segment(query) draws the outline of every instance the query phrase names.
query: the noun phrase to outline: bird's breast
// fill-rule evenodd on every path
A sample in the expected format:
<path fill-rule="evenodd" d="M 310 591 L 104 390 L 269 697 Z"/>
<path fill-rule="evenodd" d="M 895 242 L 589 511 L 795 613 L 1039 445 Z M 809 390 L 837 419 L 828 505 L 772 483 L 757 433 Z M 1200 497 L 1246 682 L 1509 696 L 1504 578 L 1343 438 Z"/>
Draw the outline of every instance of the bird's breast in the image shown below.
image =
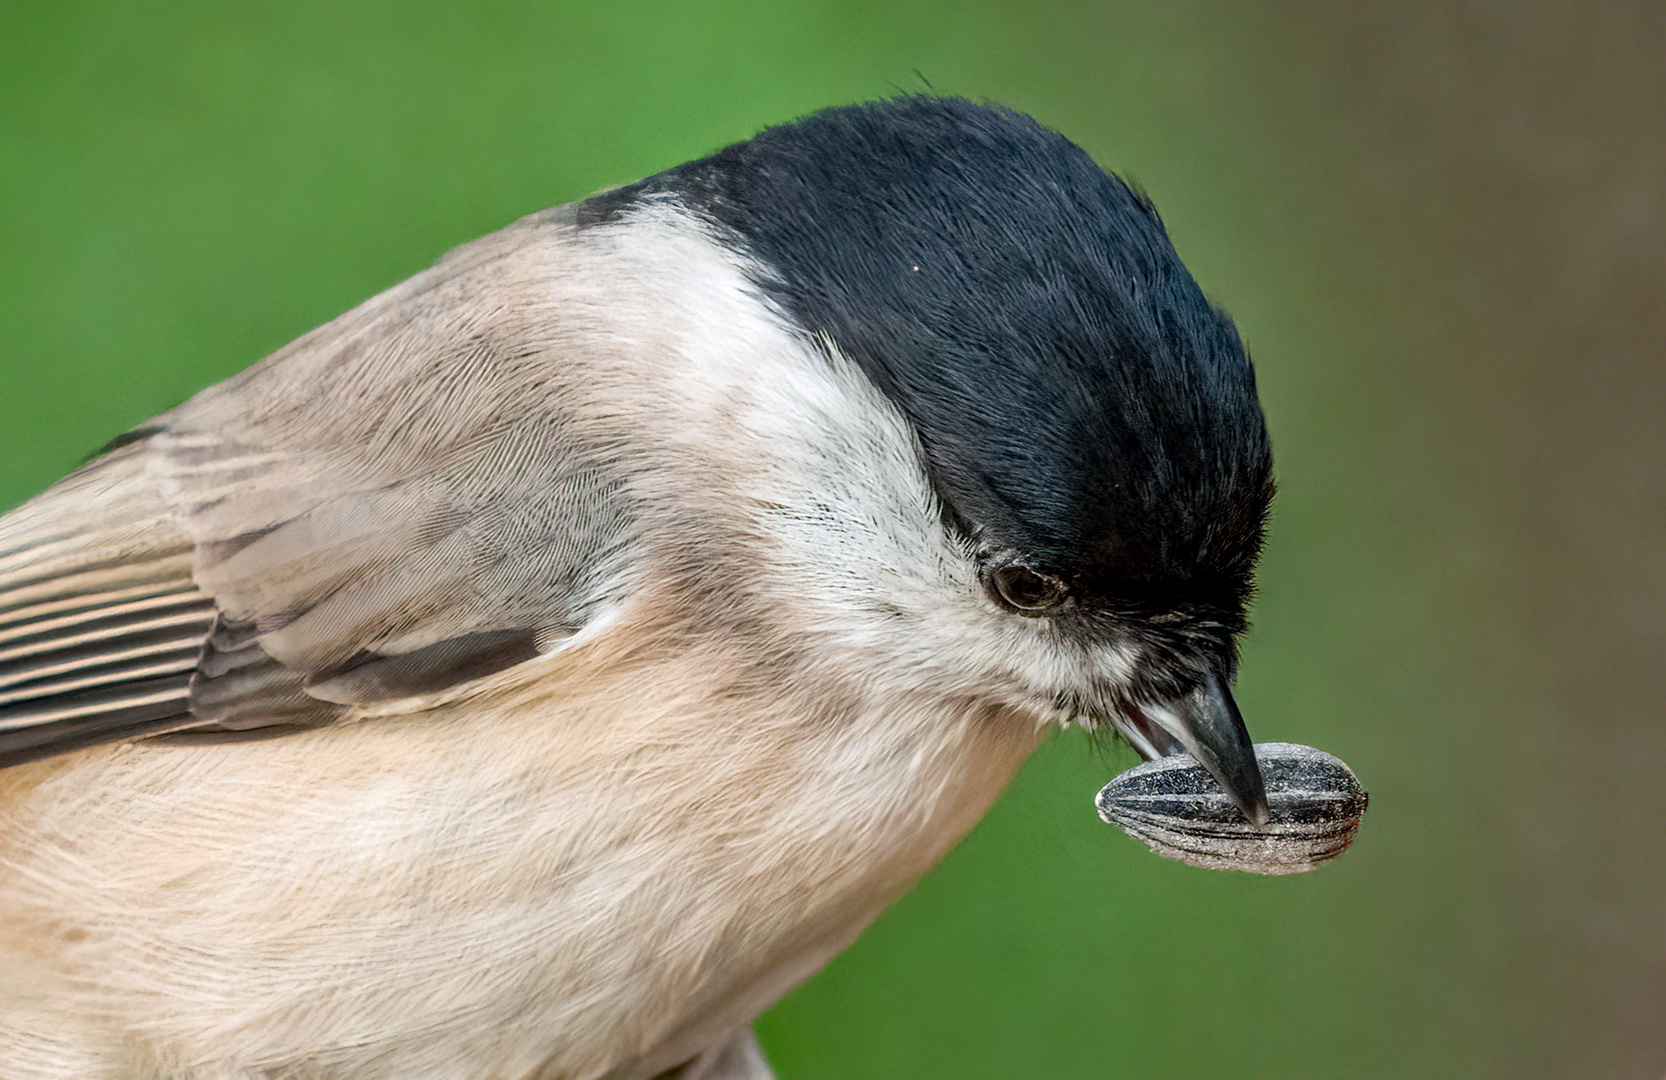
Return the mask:
<path fill-rule="evenodd" d="M 0 1003 L 32 1027 L 61 1025 L 141 1054 L 136 1075 L 187 1075 L 226 1055 L 242 1069 L 307 1063 L 311 1076 L 410 1077 L 466 1074 L 469 1061 L 483 1074 L 650 1075 L 703 1049 L 823 965 L 940 857 L 978 820 L 1041 735 L 1031 718 L 968 706 L 894 701 L 885 709 L 804 691 L 740 693 L 716 676 L 725 666 L 695 651 L 639 667 L 592 656 L 427 713 L 231 745 L 108 747 L 71 756 L 0 800 Z M 16 1034 L 0 1018 L 0 1053 Z"/>

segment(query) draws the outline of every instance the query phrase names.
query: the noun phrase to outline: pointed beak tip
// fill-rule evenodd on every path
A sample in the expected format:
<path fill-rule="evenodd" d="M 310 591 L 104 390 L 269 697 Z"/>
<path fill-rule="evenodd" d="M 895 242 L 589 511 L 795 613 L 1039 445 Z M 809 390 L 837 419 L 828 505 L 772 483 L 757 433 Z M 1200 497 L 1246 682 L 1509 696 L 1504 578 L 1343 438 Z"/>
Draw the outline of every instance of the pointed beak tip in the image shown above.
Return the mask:
<path fill-rule="evenodd" d="M 1189 695 L 1162 707 L 1147 707 L 1144 715 L 1178 748 L 1182 746 L 1208 770 L 1248 820 L 1261 829 L 1271 820 L 1264 779 L 1249 735 L 1232 695 L 1223 680 L 1210 679 Z"/>
<path fill-rule="evenodd" d="M 1259 828 L 1264 828 L 1270 820 L 1270 809 L 1265 783 L 1253 745 L 1245 745 L 1243 757 L 1235 759 L 1233 768 L 1222 768 L 1219 761 L 1205 766 L 1248 821 Z"/>

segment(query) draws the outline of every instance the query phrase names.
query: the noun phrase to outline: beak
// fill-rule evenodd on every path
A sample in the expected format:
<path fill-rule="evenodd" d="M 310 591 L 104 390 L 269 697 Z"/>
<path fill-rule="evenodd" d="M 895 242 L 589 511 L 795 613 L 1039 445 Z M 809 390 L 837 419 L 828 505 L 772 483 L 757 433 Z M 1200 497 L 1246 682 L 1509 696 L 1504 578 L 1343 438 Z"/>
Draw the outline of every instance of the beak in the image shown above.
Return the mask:
<path fill-rule="evenodd" d="M 1269 817 L 1264 782 L 1248 732 L 1231 693 L 1222 681 L 1211 674 L 1197 689 L 1177 700 L 1158 705 L 1144 704 L 1127 710 L 1131 715 L 1116 718 L 1118 727 L 1140 753 L 1148 759 L 1184 751 L 1189 751 L 1220 784 L 1253 825 L 1264 825 Z"/>

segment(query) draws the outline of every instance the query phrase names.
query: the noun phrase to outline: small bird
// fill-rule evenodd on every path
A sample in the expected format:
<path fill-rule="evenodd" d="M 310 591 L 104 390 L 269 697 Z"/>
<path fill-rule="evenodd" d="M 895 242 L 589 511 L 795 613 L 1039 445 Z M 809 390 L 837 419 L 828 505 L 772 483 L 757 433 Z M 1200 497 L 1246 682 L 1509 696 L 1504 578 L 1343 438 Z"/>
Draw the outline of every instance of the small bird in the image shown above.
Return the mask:
<path fill-rule="evenodd" d="M 908 97 L 822 111 L 661 174 L 511 223 L 116 440 L 86 466 L 0 520 L 0 1075 L 8 1078 L 754 1080 L 771 1075 L 749 1029 L 755 1016 L 838 953 L 968 831 L 1047 732 L 1069 723 L 1119 732 L 1146 758 L 1191 751 L 1252 821 L 1267 813 L 1261 774 L 1230 688 L 1273 486 L 1269 443 L 1246 349 L 1180 262 L 1149 199 L 1026 115 L 954 98 Z"/>

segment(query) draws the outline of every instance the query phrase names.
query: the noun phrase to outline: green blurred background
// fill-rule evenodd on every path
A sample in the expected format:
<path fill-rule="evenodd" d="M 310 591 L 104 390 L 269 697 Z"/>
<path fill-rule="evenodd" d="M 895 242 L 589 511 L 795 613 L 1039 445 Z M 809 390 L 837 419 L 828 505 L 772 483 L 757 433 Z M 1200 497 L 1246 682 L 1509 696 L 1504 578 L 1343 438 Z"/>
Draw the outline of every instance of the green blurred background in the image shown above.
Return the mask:
<path fill-rule="evenodd" d="M 1077 731 L 1055 737 L 964 845 L 847 954 L 764 1017 L 759 1032 L 783 1078 L 1658 1077 L 1666 1070 L 1661 672 L 1666 656 L 1666 5 L 1607 3 L 917 3 L 506 3 L 485 7 L 324 2 L 2 3 L 0 41 L 0 504 L 37 491 L 106 439 L 425 266 L 450 247 L 534 210 L 644 175 L 824 105 L 926 89 L 997 100 L 1035 114 L 1150 190 L 1204 288 L 1237 317 L 1256 358 L 1279 459 L 1281 491 L 1238 695 L 1255 736 L 1323 746 L 1352 763 L 1374 800 L 1355 850 L 1320 873 L 1278 881 L 1214 874 L 1159 860 L 1094 817 L 1092 794 L 1133 756 L 1099 753 Z"/>

